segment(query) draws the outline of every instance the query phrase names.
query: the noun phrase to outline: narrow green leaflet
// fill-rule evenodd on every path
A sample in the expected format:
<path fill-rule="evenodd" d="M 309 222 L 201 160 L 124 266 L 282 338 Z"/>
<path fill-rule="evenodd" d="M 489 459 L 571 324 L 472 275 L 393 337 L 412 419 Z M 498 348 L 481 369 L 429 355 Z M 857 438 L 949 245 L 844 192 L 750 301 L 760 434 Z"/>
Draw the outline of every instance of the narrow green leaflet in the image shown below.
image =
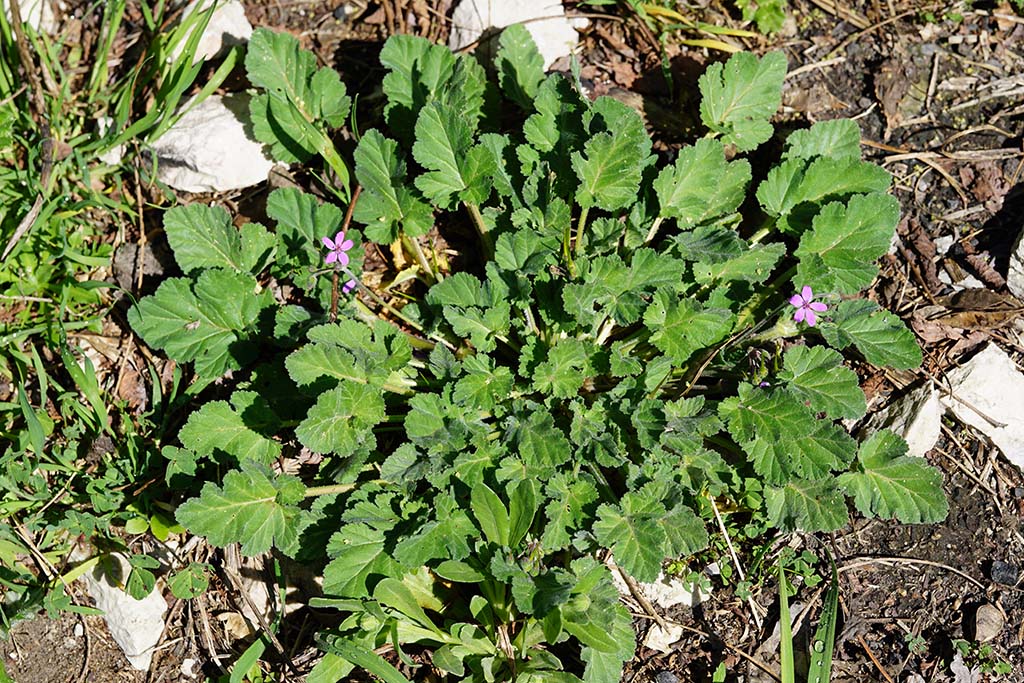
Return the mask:
<path fill-rule="evenodd" d="M 831 418 L 859 419 L 866 412 L 866 400 L 855 373 L 844 365 L 841 354 L 826 347 L 794 346 L 785 353 L 783 369 L 778 378 L 786 383 L 788 390 L 807 402 L 813 410 L 824 412 Z"/>
<path fill-rule="evenodd" d="M 252 461 L 241 463 L 241 469 L 230 471 L 225 475 L 222 488 L 211 481 L 205 484 L 199 496 L 184 503 L 178 509 L 176 515 L 178 521 L 192 532 L 206 537 L 211 544 L 220 547 L 240 541 L 244 555 L 252 556 L 266 552 L 273 546 L 290 556 L 298 549 L 299 534 L 307 519 L 307 514 L 296 506 L 304 497 L 305 489 L 300 480 L 290 475 L 273 475 L 269 469 Z"/>
<path fill-rule="evenodd" d="M 272 255 L 275 247 L 275 240 L 264 227 L 254 223 L 248 223 L 240 231 L 234 227 L 230 215 L 221 207 L 198 204 L 169 208 L 164 217 L 164 228 L 176 260 L 184 273 L 193 275 L 205 268 L 225 268 L 243 272 L 259 272 Z"/>
<path fill-rule="evenodd" d="M 898 369 L 911 369 L 920 366 L 922 359 L 921 351 L 914 336 L 897 316 L 887 311 L 880 310 L 875 303 L 865 300 L 841 301 L 830 314 L 830 319 L 818 325 L 822 335 L 832 347 L 841 350 L 853 345 L 861 352 L 867 361 L 877 366 L 886 366 Z"/>
<path fill-rule="evenodd" d="M 666 555 L 667 534 L 661 522 L 667 512 L 661 503 L 634 492 L 624 494 L 620 505 L 602 504 L 597 511 L 597 518 L 593 526 L 593 532 L 602 546 L 611 549 L 616 562 L 639 581 L 650 582 L 656 579 Z"/>
<path fill-rule="evenodd" d="M 853 196 L 846 207 L 839 203 L 827 204 L 814 219 L 811 230 L 804 233 L 795 254 L 799 260 L 796 280 L 818 291 L 845 294 L 855 294 L 871 284 L 878 271 L 875 261 L 887 251 L 899 218 L 899 203 L 892 195 L 875 195 Z"/>
<path fill-rule="evenodd" d="M 721 141 L 705 138 L 697 141 L 695 145 L 682 147 L 674 165 L 663 168 L 654 182 L 654 187 L 659 203 L 659 217 L 674 218 L 682 229 L 687 229 L 731 213 L 737 210 L 745 197 L 751 175 L 750 164 L 744 160 L 727 162 Z"/>
<path fill-rule="evenodd" d="M 495 60 L 495 67 L 499 76 L 499 82 L 505 94 L 525 109 L 532 109 L 534 99 L 544 78 L 544 59 L 540 54 L 532 37 L 524 25 L 514 24 L 504 29 L 499 39 L 499 47 Z"/>
<path fill-rule="evenodd" d="M 781 104 L 781 89 L 786 71 L 786 58 L 783 52 L 770 52 L 760 59 L 751 53 L 742 52 L 732 55 L 725 65 L 715 63 L 698 79 L 701 95 L 700 113 L 703 123 L 713 132 L 722 134 L 722 141 L 727 144 L 732 143 L 741 151 L 752 150 L 771 137 L 773 129 L 769 121 Z"/>
<path fill-rule="evenodd" d="M 768 516 L 774 525 L 786 531 L 801 530 L 810 532 L 838 530 L 850 520 L 845 498 L 831 477 L 817 481 L 797 480 L 780 487 L 768 487 L 764 490 Z"/>
<path fill-rule="evenodd" d="M 152 347 L 163 349 L 174 361 L 195 361 L 197 372 L 208 378 L 217 377 L 229 369 L 238 369 L 251 360 L 251 350 L 241 342 L 256 322 L 262 309 L 270 305 L 272 300 L 267 292 L 259 292 L 256 280 L 250 275 L 217 269 L 204 271 L 194 282 L 185 278 L 173 278 L 164 281 L 153 295 L 145 297 L 128 312 L 128 318 L 134 330 Z"/>
<path fill-rule="evenodd" d="M 343 382 L 341 385 L 320 395 L 316 403 L 296 429 L 296 435 L 303 445 L 318 453 L 333 453 L 347 457 L 364 445 L 375 446 L 376 441 L 371 429 L 386 417 L 384 402 L 380 389 L 370 386 L 353 382 Z"/>
<path fill-rule="evenodd" d="M 587 208 L 594 206 L 610 211 L 628 207 L 634 203 L 638 197 L 642 171 L 649 162 L 651 141 L 638 114 L 626 105 L 607 97 L 602 97 L 592 105 L 605 126 L 605 130 L 594 135 L 584 145 L 583 153 L 575 152 L 572 156 L 572 166 L 580 182 L 575 197 L 581 207 Z"/>
<path fill-rule="evenodd" d="M 731 331 L 735 316 L 729 310 L 714 308 L 703 308 L 700 303 L 688 298 L 678 299 L 660 290 L 644 314 L 644 324 L 652 332 L 651 341 L 657 348 L 667 354 L 675 364 L 682 365 L 699 349 L 709 347 L 727 337 Z"/>
<path fill-rule="evenodd" d="M 904 440 L 892 432 L 886 430 L 875 433 L 862 444 L 858 453 L 859 469 L 839 475 L 839 485 L 853 498 L 858 511 L 865 515 L 893 519 L 909 524 L 941 522 L 948 514 L 948 504 L 942 489 L 942 475 L 922 458 L 906 456 L 907 446 Z"/>
<path fill-rule="evenodd" d="M 238 392 L 232 398 L 235 407 L 225 401 L 213 401 L 205 404 L 191 415 L 179 433 L 181 443 L 200 456 L 211 456 L 222 462 L 224 454 L 240 462 L 249 458 L 269 465 L 281 454 L 281 444 L 256 431 L 261 427 L 268 427 L 271 434 L 278 425 L 273 414 L 263 399 L 253 392 Z M 264 424 L 254 423 L 260 419 Z"/>
<path fill-rule="evenodd" d="M 400 231 L 412 238 L 425 234 L 433 224 L 433 212 L 431 207 L 414 193 L 405 183 L 405 164 L 397 152 L 397 142 L 390 140 L 375 130 L 369 130 L 363 135 L 354 153 L 356 178 L 364 190 L 352 215 L 355 220 L 366 225 L 366 237 L 383 245 L 397 240 Z"/>

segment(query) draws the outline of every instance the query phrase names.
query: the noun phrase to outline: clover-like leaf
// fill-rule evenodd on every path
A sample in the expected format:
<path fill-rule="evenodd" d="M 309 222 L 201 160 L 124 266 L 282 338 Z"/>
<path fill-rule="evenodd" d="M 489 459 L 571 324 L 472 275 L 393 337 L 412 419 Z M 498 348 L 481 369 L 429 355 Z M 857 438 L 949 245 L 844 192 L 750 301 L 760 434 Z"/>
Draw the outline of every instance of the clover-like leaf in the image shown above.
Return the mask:
<path fill-rule="evenodd" d="M 244 555 L 255 556 L 274 547 L 291 556 L 298 548 L 299 533 L 308 520 L 308 513 L 304 513 L 296 504 L 304 497 L 305 489 L 300 480 L 290 475 L 273 475 L 269 469 L 249 459 L 241 464 L 241 469 L 229 471 L 224 478 L 222 487 L 207 481 L 198 497 L 188 500 L 178 508 L 176 515 L 178 521 L 192 532 L 205 537 L 213 546 L 224 547 L 231 543 L 239 542 Z"/>
<path fill-rule="evenodd" d="M 208 573 L 211 569 L 210 565 L 197 562 L 190 563 L 170 577 L 168 584 L 173 595 L 179 599 L 192 599 L 204 594 L 209 585 L 209 578 Z"/>
<path fill-rule="evenodd" d="M 872 435 L 862 444 L 858 453 L 858 469 L 838 476 L 839 485 L 853 498 L 858 511 L 865 515 L 898 520 L 906 524 L 934 523 L 942 521 L 948 515 L 948 502 L 942 488 L 942 477 L 939 471 L 930 465 L 922 458 L 907 456 L 907 443 L 892 431 L 884 430 Z"/>
<path fill-rule="evenodd" d="M 769 120 L 781 104 L 781 89 L 786 71 L 786 58 L 782 52 L 770 52 L 760 59 L 752 53 L 741 52 L 732 55 L 725 65 L 715 63 L 699 78 L 699 88 L 702 96 L 700 107 L 701 120 L 712 131 L 723 135 L 722 142 L 735 144 L 740 151 L 750 151 L 770 138 L 773 130 Z"/>

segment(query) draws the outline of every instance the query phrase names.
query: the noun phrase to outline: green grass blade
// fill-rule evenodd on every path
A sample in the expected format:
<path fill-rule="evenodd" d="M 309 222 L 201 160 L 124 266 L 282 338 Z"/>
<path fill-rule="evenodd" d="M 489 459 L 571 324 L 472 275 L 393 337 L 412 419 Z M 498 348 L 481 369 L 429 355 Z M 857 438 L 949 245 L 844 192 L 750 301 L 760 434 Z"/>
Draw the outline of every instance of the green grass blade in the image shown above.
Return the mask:
<path fill-rule="evenodd" d="M 229 679 L 229 683 L 243 683 L 246 679 L 247 675 L 258 662 L 266 647 L 265 642 L 261 637 L 253 642 L 237 660 L 231 671 Z"/>
<path fill-rule="evenodd" d="M 792 628 L 785 576 L 780 556 L 778 567 L 780 608 L 780 643 L 781 677 L 782 683 L 796 683 L 794 666 Z"/>
<path fill-rule="evenodd" d="M 342 658 L 375 676 L 386 683 L 411 683 L 395 667 L 371 650 L 365 649 L 340 639 L 335 639 L 328 644 L 329 649 Z"/>
<path fill-rule="evenodd" d="M 831 672 L 832 660 L 838 615 L 838 600 L 839 586 L 837 568 L 830 555 L 829 557 L 832 573 L 830 584 L 823 603 L 823 609 L 815 635 L 812 642 L 810 664 L 808 674 L 808 683 L 826 683 L 831 680 Z"/>

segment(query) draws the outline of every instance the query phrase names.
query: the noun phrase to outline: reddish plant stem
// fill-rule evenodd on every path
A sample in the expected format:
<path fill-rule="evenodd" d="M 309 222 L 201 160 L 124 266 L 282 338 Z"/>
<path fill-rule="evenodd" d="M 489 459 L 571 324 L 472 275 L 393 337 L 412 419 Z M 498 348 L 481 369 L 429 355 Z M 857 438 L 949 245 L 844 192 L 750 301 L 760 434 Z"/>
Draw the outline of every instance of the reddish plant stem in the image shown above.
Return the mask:
<path fill-rule="evenodd" d="M 339 267 L 336 262 L 332 280 L 332 292 L 331 305 L 329 317 L 330 322 L 335 322 L 337 318 L 337 312 L 339 300 Z M 350 225 L 355 205 L 361 193 L 361 186 L 356 184 L 351 200 L 347 208 L 341 228 L 341 232 L 346 233 Z"/>

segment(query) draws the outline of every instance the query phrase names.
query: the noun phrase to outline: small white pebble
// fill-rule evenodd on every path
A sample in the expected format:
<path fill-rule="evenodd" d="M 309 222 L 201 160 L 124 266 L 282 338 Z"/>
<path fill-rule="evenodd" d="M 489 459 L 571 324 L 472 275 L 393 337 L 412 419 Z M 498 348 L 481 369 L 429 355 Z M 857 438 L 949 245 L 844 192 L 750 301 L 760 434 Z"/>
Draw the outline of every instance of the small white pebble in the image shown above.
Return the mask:
<path fill-rule="evenodd" d="M 74 626 L 74 635 L 77 637 L 81 637 L 84 633 L 84 629 L 83 624 L 79 623 Z"/>
<path fill-rule="evenodd" d="M 195 676 L 194 668 L 197 663 L 197 660 L 190 658 L 185 658 L 181 664 L 181 674 L 187 678 L 191 678 Z"/>

